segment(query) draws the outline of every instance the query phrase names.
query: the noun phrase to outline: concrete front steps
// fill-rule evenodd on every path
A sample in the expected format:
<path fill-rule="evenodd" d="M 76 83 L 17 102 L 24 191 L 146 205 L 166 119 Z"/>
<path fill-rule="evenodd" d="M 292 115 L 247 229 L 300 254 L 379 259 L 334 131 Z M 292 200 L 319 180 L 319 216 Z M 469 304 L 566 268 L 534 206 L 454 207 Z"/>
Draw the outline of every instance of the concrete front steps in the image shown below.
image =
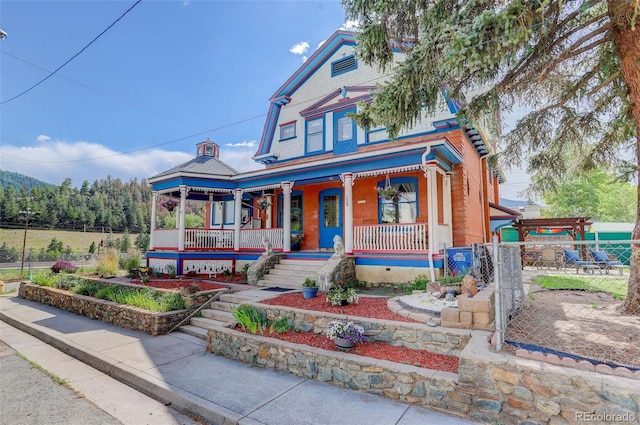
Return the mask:
<path fill-rule="evenodd" d="M 318 280 L 319 272 L 326 262 L 326 259 L 296 259 L 284 258 L 270 270 L 269 273 L 264 275 L 262 279 L 258 281 L 258 286 L 275 287 L 295 289 L 301 289 L 302 285 L 306 278 Z"/>
<path fill-rule="evenodd" d="M 233 316 L 232 312 L 241 304 L 247 302 L 258 302 L 262 300 L 277 297 L 283 292 L 269 291 L 264 288 L 256 288 L 230 293 L 225 293 L 221 295 L 219 300 L 213 302 L 206 308 L 201 311 L 202 317 L 193 317 L 188 325 L 179 326 L 180 331 L 187 334 L 204 339 L 206 339 L 208 330 L 223 327 L 233 327 L 237 323 Z"/>

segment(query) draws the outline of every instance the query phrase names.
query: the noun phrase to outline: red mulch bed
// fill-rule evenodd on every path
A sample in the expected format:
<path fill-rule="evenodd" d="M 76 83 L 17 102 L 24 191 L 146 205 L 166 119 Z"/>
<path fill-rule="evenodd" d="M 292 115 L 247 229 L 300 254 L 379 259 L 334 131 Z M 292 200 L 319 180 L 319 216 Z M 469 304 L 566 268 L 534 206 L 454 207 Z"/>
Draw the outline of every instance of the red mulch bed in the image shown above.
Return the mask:
<path fill-rule="evenodd" d="M 425 350 L 418 350 L 395 346 L 383 342 L 377 341 L 375 342 L 365 342 L 361 344 L 357 344 L 349 353 L 398 363 L 411 365 L 430 369 L 456 373 L 458 372 L 459 360 L 457 356 L 432 353 Z M 338 351 L 334 342 L 323 335 L 310 332 L 298 332 L 292 330 L 279 334 L 275 332 L 266 332 L 262 335 L 294 343 L 306 345 L 332 351 Z M 238 325 L 235 330 L 242 330 Z"/>
<path fill-rule="evenodd" d="M 397 314 L 390 311 L 387 306 L 387 298 L 381 297 L 360 297 L 358 303 L 345 306 L 334 306 L 326 302 L 326 296 L 320 296 L 308 299 L 304 299 L 301 293 L 291 293 L 260 302 L 264 304 L 292 307 L 301 309 L 333 313 L 359 317 L 416 323 L 416 321 Z M 460 360 L 455 356 L 432 353 L 425 350 L 417 350 L 404 347 L 394 346 L 383 342 L 375 341 L 356 345 L 349 353 L 369 357 L 431 369 L 457 373 Z M 265 333 L 265 336 L 271 337 L 295 343 L 307 345 L 337 352 L 334 342 L 323 335 L 310 332 L 288 331 L 282 334 L 272 333 Z"/>
<path fill-rule="evenodd" d="M 262 301 L 263 304 L 275 305 L 298 308 L 302 309 L 363 317 L 396 321 L 417 323 L 417 321 L 411 319 L 400 315 L 389 310 L 387 306 L 387 298 L 383 297 L 360 297 L 358 303 L 345 306 L 334 306 L 326 302 L 326 297 L 321 295 L 314 298 L 304 299 L 301 293 L 291 293 L 282 295 L 278 297 Z"/>
<path fill-rule="evenodd" d="M 134 279 L 131 283 L 162 289 L 178 289 L 182 286 L 187 286 L 193 283 L 198 285 L 200 291 L 219 289 L 228 289 L 228 287 L 222 284 L 213 283 L 190 279 L 152 279 L 144 283 L 138 279 Z"/>

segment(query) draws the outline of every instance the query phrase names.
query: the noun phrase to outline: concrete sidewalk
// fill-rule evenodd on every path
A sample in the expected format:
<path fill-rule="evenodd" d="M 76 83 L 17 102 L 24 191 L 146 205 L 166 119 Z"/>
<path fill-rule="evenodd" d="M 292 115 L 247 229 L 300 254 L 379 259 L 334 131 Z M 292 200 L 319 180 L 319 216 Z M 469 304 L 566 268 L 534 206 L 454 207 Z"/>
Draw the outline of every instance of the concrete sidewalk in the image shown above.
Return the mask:
<path fill-rule="evenodd" d="M 468 421 L 367 394 L 333 386 L 215 356 L 205 351 L 206 341 L 180 332 L 154 337 L 146 334 L 117 327 L 13 296 L 3 295 L 0 299 L 0 319 L 7 324 L 0 324 L 0 338 L 17 351 L 46 368 L 45 358 L 38 358 L 38 350 L 24 354 L 24 334 L 10 331 L 9 325 L 37 338 L 96 369 L 150 396 L 154 399 L 190 415 L 199 416 L 211 424 L 272 425 L 309 424 L 316 425 L 377 425 L 473 424 Z M 133 420 L 124 424 L 160 423 L 153 420 L 142 422 Z M 105 392 L 102 397 L 108 398 L 117 396 Z"/>

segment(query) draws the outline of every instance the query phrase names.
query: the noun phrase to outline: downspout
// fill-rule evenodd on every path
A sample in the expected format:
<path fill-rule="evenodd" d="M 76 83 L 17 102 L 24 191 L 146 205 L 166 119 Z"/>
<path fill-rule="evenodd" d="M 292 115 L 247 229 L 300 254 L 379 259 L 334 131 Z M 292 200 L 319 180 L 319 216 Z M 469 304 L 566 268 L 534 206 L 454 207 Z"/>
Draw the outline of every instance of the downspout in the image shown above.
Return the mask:
<path fill-rule="evenodd" d="M 490 155 L 486 154 L 482 156 L 481 155 L 480 160 L 482 161 L 481 165 L 482 175 L 480 180 L 482 197 L 481 207 L 482 209 L 482 225 L 483 239 L 483 243 L 488 243 L 487 236 L 487 232 L 486 221 L 487 223 L 486 211 L 487 197 L 485 191 L 485 179 L 487 175 L 488 170 L 486 158 Z"/>

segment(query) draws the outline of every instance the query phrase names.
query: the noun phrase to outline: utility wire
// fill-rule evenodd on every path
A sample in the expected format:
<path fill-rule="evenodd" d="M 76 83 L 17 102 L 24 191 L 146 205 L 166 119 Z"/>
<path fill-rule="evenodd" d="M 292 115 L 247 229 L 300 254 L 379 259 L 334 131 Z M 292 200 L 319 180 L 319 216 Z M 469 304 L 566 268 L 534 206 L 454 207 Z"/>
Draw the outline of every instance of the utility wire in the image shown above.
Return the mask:
<path fill-rule="evenodd" d="M 74 55 L 55 70 L 34 85 L 15 96 L 7 100 L 0 102 L 0 105 L 7 103 L 16 99 L 20 97 L 29 92 L 47 80 L 82 53 L 103 35 L 110 29 L 143 0 L 137 0 L 134 4 L 97 36 L 90 42 Z"/>
<path fill-rule="evenodd" d="M 167 114 L 135 103 L 123 98 L 122 98 L 92 87 L 59 74 L 56 74 L 56 77 L 61 78 L 79 86 L 87 89 L 120 102 L 164 117 L 200 128 L 204 129 L 205 126 L 198 124 L 173 116 Z M 0 52 L 19 61 L 46 72 L 50 72 L 49 70 L 42 67 L 27 60 L 21 58 L 5 51 Z"/>

